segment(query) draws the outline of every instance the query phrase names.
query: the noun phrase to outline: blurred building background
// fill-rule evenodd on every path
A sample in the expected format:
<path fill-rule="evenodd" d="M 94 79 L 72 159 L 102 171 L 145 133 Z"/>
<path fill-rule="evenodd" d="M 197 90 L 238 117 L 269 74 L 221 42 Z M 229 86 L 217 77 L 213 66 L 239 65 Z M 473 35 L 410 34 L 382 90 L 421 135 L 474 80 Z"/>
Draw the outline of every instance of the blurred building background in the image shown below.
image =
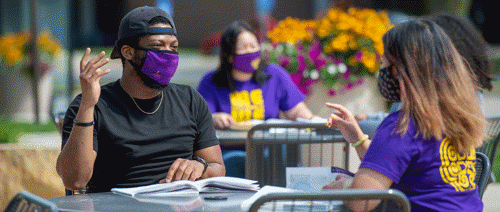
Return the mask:
<path fill-rule="evenodd" d="M 441 11 L 447 11 L 469 17 L 483 33 L 486 40 L 492 44 L 500 44 L 500 33 L 495 26 L 496 20 L 500 20 L 500 13 L 496 12 L 493 1 L 479 0 L 421 0 L 409 1 L 387 0 L 230 0 L 77 0 L 38 0 L 38 31 L 48 30 L 61 43 L 65 53 L 53 68 L 53 98 L 55 103 L 52 107 L 55 112 L 63 111 L 78 88 L 78 67 L 78 62 L 81 56 L 81 50 L 87 47 L 100 50 L 110 51 L 116 40 L 119 23 L 124 14 L 136 7 L 147 5 L 161 7 L 173 13 L 182 52 L 180 67 L 173 80 L 179 83 L 184 83 L 195 86 L 203 73 L 217 66 L 216 54 L 218 49 L 210 47 L 210 39 L 216 39 L 218 34 L 223 28 L 234 20 L 241 19 L 249 21 L 253 26 L 265 29 L 272 24 L 289 16 L 302 19 L 313 19 L 320 16 L 330 7 L 335 5 L 364 7 L 389 10 L 391 17 L 395 19 L 407 16 L 416 16 Z M 0 0 L 0 36 L 13 32 L 28 31 L 30 27 L 30 0 Z M 109 64 L 113 69 L 119 69 L 102 81 L 115 80 L 121 75 L 119 62 Z M 214 54 L 200 59 L 197 55 L 201 52 Z M 262 12 L 266 15 L 266 24 L 262 25 Z"/>
<path fill-rule="evenodd" d="M 255 27 L 260 28 L 261 39 L 265 39 L 265 31 L 278 21 L 289 16 L 302 19 L 313 19 L 323 16 L 331 6 L 347 7 L 352 6 L 388 10 L 391 21 L 400 21 L 410 16 L 416 16 L 445 11 L 470 18 L 495 50 L 496 68 L 497 74 L 500 66 L 500 31 L 496 29 L 497 22 L 500 18 L 495 1 L 479 0 L 0 0 L 0 37 L 12 33 L 30 31 L 30 6 L 33 1 L 37 2 L 37 21 L 38 31 L 49 31 L 61 44 L 63 52 L 52 65 L 48 80 L 41 82 L 40 90 L 49 95 L 41 95 L 40 104 L 48 104 L 41 112 L 48 115 L 42 117 L 42 121 L 50 122 L 49 116 L 65 111 L 70 101 L 80 92 L 79 83 L 79 63 L 86 47 L 91 47 L 93 54 L 106 51 L 108 58 L 116 39 L 120 20 L 129 11 L 140 6 L 158 6 L 172 13 L 177 28 L 180 47 L 180 58 L 179 67 L 171 82 L 189 85 L 195 87 L 205 73 L 216 68 L 218 64 L 217 49 L 217 38 L 223 28 L 235 20 L 247 20 Z M 35 133 L 26 137 L 23 142 L 36 147 L 38 152 L 29 151 L 14 157 L 12 161 L 1 159 L 0 165 L 15 164 L 17 171 L 8 166 L 0 166 L 0 198 L 0 212 L 10 198 L 22 188 L 33 192 L 46 198 L 50 198 L 64 195 L 62 183 L 53 166 L 60 150 L 60 134 L 55 131 L 49 134 Z M 15 74 L 0 62 L 0 124 L 3 120 L 5 101 L 25 98 L 30 89 L 18 89 L 16 94 L 9 96 L 2 95 L 8 88 L 15 90 L 23 86 L 30 86 L 23 74 Z M 500 104 L 500 87 L 497 80 L 493 92 L 485 92 L 486 114 L 493 115 L 500 115 L 496 105 Z M 116 80 L 121 76 L 121 60 L 113 60 L 104 67 L 113 71 L 101 79 L 101 85 Z M 27 101 L 13 107 L 19 107 L 17 112 L 29 114 L 13 117 L 17 120 L 33 122 L 33 101 Z M 8 128 L 4 129 L 0 126 L 0 136 L 4 132 L 13 134 L 28 128 L 16 129 Z M 48 158 L 53 161 L 40 161 L 39 165 L 26 162 L 28 158 Z M 23 163 L 39 168 L 26 171 L 20 168 Z M 36 181 L 26 180 L 28 177 L 41 178 Z M 500 170 L 497 165 L 493 171 L 498 174 Z M 17 162 L 20 157 L 25 162 Z M 10 192 L 8 196 L 4 192 Z"/>

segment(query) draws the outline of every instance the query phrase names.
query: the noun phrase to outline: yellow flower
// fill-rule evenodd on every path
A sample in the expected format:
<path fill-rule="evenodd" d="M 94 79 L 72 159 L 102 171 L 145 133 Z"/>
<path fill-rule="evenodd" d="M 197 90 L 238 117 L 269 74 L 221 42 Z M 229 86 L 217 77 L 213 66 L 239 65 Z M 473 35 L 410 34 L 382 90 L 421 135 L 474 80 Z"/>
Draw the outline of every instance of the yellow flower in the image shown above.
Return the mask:
<path fill-rule="evenodd" d="M 288 17 L 284 20 L 279 22 L 277 26 L 271 30 L 268 34 L 268 36 L 273 43 L 277 43 L 286 42 L 292 44 L 302 41 L 308 41 L 312 40 L 313 36 L 313 32 L 317 25 L 315 21 L 302 21 L 295 18 Z"/>
<path fill-rule="evenodd" d="M 16 65 L 24 60 L 24 58 L 28 56 L 27 47 L 31 38 L 31 33 L 12 33 L 0 37 L 0 57 L 4 60 L 7 65 L 12 66 Z M 62 48 L 58 42 L 54 40 L 49 32 L 41 32 L 38 37 L 37 41 L 38 45 L 37 47 L 41 53 L 50 57 L 50 60 L 59 55 L 62 50 Z"/>
<path fill-rule="evenodd" d="M 23 57 L 23 52 L 20 50 L 16 48 L 10 48 L 9 50 L 8 48 L 8 53 L 4 55 L 1 56 L 4 57 L 5 60 L 8 65 L 14 65 L 21 61 Z"/>
<path fill-rule="evenodd" d="M 371 74 L 375 73 L 380 65 L 380 56 L 383 52 L 383 48 L 382 37 L 392 26 L 385 12 L 378 12 L 372 9 L 365 9 L 349 8 L 347 11 L 339 8 L 332 8 L 322 17 L 317 20 L 301 20 L 289 17 L 279 22 L 268 34 L 270 41 L 276 44 L 281 44 L 285 43 L 293 49 L 299 46 L 295 44 L 300 44 L 302 50 L 297 52 L 304 55 L 308 61 L 307 55 L 310 48 L 316 48 L 316 41 L 320 42 L 322 51 L 320 59 L 326 59 L 326 67 L 330 66 L 334 63 L 342 62 L 348 66 L 350 70 L 359 69 L 361 70 L 351 72 L 350 79 L 345 79 L 338 81 L 337 76 L 320 76 L 320 79 L 326 77 L 334 77 L 326 81 L 329 85 L 342 86 L 341 84 L 364 76 L 368 73 Z M 314 68 L 315 62 L 307 61 L 307 69 Z M 290 54 L 285 52 L 280 52 L 277 54 Z"/>
<path fill-rule="evenodd" d="M 323 49 L 324 52 L 327 53 L 327 54 L 332 52 L 333 51 L 333 47 L 332 49 L 331 45 L 326 45 Z"/>
<path fill-rule="evenodd" d="M 338 9 L 331 9 L 328 13 L 327 18 L 332 21 L 337 21 L 338 15 L 340 13 Z"/>
<path fill-rule="evenodd" d="M 378 68 L 379 64 L 377 61 L 377 57 L 374 53 L 368 52 L 363 52 L 364 55 L 363 56 L 361 61 L 366 68 L 372 73 L 376 72 Z"/>

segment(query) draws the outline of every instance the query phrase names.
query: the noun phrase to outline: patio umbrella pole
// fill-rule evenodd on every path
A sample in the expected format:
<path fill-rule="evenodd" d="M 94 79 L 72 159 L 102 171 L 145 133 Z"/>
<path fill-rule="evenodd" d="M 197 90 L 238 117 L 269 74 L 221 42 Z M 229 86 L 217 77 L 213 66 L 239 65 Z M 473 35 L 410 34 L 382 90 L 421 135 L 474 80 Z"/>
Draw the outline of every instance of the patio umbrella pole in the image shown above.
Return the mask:
<path fill-rule="evenodd" d="M 35 123 L 37 126 L 40 122 L 39 106 L 38 85 L 38 81 L 40 73 L 40 67 L 39 54 L 37 46 L 38 31 L 37 28 L 37 0 L 30 0 L 30 10 L 31 16 L 30 20 L 31 26 L 31 35 L 32 33 L 31 42 L 31 61 L 32 63 L 30 68 L 32 68 L 33 74 L 30 78 L 32 86 L 33 91 L 34 103 L 33 103 L 35 115 Z"/>

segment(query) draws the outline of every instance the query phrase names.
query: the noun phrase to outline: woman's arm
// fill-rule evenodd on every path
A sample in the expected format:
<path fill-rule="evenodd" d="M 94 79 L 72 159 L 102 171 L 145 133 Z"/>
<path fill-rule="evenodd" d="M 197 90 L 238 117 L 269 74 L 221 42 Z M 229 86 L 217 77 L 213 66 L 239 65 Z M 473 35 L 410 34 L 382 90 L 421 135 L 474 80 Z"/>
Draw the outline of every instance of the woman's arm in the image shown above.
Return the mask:
<path fill-rule="evenodd" d="M 368 168 L 361 167 L 356 174 L 351 185 L 347 188 L 358 189 L 388 189 L 392 185 L 393 181 L 386 176 L 378 172 Z M 379 203 L 380 205 L 380 200 L 374 200 L 370 201 L 349 201 L 345 202 L 347 207 L 354 211 L 368 211 L 374 209 Z"/>
<path fill-rule="evenodd" d="M 285 118 L 291 120 L 295 120 L 300 117 L 301 118 L 307 119 L 311 119 L 314 117 L 313 114 L 308 108 L 304 102 L 301 102 L 296 105 L 296 106 L 289 110 L 285 111 L 284 112 Z"/>
<path fill-rule="evenodd" d="M 323 187 L 323 189 L 384 189 L 388 189 L 392 185 L 393 181 L 386 176 L 378 172 L 368 168 L 361 167 L 353 178 L 346 176 L 342 175 L 338 175 L 335 181 Z M 354 211 L 369 211 L 375 208 L 379 203 L 380 205 L 380 200 L 364 201 L 366 200 L 361 200 L 357 201 L 345 201 L 344 204 L 350 209 Z"/>

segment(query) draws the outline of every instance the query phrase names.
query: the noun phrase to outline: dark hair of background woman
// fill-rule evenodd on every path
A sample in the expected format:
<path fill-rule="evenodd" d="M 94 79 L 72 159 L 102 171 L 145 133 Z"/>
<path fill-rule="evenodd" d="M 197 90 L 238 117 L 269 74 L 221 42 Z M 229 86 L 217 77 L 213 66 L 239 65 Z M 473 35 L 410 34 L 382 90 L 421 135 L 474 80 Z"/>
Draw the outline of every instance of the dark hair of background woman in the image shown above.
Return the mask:
<path fill-rule="evenodd" d="M 490 73 L 491 68 L 491 64 L 487 54 L 488 43 L 484 39 L 481 33 L 476 29 L 474 25 L 466 19 L 447 13 L 440 13 L 428 17 L 429 19 L 438 24 L 447 33 L 455 47 L 473 71 L 481 88 L 484 89 L 491 90 L 492 88 Z"/>
<path fill-rule="evenodd" d="M 232 75 L 233 64 L 229 61 L 230 55 L 234 58 L 237 40 L 238 35 L 245 31 L 249 31 L 257 37 L 256 32 L 250 26 L 246 21 L 235 21 L 226 28 L 223 33 L 221 37 L 220 52 L 220 66 L 216 70 L 211 80 L 216 84 L 218 88 L 228 88 L 231 92 L 236 90 L 236 83 Z M 267 66 L 267 64 L 262 59 L 259 66 L 259 68 L 255 71 L 252 79 L 256 81 L 260 86 L 270 78 L 264 72 Z"/>

